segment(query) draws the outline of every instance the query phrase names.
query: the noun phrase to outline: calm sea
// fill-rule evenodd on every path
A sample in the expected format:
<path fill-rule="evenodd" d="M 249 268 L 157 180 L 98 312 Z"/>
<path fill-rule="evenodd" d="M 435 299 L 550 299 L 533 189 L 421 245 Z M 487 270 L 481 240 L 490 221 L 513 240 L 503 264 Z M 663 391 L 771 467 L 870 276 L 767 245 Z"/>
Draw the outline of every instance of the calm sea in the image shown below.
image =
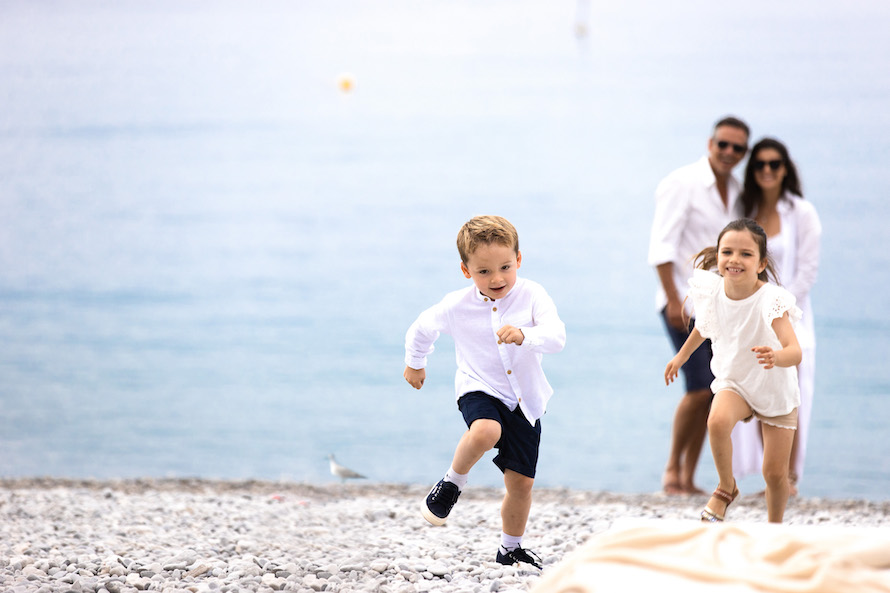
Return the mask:
<path fill-rule="evenodd" d="M 538 485 L 645 493 L 659 488 L 679 386 L 664 387 L 661 376 L 670 351 L 654 307 L 655 276 L 645 263 L 654 187 L 664 174 L 701 156 L 713 121 L 729 112 L 749 120 L 755 137 L 772 134 L 786 141 L 825 226 L 820 279 L 813 293 L 818 337 L 817 393 L 802 492 L 811 497 L 886 499 L 890 486 L 890 309 L 889 183 L 890 5 L 871 1 L 706 3 L 492 1 L 176 2 L 101 1 L 0 2 L 0 475 L 86 477 L 188 476 L 329 481 L 327 453 L 378 482 L 432 483 L 446 470 L 463 425 L 452 396 L 454 357 L 448 337 L 442 337 L 421 392 L 402 381 L 404 331 L 421 310 L 467 282 L 460 273 L 453 237 L 464 220 L 481 212 L 505 215 L 520 229 L 524 275 L 546 285 L 568 327 L 568 347 L 544 362 L 556 393 L 546 416 Z M 497 486 L 500 474 L 485 458 L 470 483 Z M 708 488 L 716 475 L 706 450 L 697 477 Z M 756 476 L 743 485 L 749 492 L 762 487 Z"/>

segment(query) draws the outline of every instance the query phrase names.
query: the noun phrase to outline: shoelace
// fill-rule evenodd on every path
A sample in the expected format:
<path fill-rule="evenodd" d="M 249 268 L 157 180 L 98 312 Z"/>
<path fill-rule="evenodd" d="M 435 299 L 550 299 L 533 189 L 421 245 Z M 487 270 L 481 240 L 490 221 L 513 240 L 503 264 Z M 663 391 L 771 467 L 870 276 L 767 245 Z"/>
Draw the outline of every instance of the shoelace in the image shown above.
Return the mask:
<path fill-rule="evenodd" d="M 519 547 L 508 552 L 507 556 L 518 562 L 523 562 L 532 565 L 539 569 L 542 569 L 542 559 L 534 552 Z"/>
<path fill-rule="evenodd" d="M 443 492 L 446 482 L 439 482 L 436 486 L 432 494 L 433 501 L 438 502 L 449 503 L 453 504 L 457 499 L 460 493 L 456 488 L 453 496 L 449 497 L 449 500 L 444 500 Z"/>

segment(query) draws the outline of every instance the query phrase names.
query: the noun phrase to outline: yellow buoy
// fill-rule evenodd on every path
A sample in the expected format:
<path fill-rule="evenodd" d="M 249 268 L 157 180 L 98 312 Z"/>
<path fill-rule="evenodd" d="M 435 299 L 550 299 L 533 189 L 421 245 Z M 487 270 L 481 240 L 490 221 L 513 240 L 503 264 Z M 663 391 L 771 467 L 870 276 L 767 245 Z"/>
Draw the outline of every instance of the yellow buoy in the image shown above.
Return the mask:
<path fill-rule="evenodd" d="M 339 89 L 343 92 L 349 92 L 353 90 L 355 83 L 354 78 L 351 74 L 347 73 L 341 73 L 338 78 L 338 85 Z"/>

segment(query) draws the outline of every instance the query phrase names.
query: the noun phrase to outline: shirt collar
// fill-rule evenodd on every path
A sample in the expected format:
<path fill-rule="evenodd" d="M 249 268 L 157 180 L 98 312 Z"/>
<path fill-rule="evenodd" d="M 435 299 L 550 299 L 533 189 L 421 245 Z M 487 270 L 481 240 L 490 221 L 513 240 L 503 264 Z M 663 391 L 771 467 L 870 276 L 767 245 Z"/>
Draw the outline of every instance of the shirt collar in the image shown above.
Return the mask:
<path fill-rule="evenodd" d="M 482 302 L 494 302 L 497 300 L 490 297 L 485 296 L 474 284 L 473 289 L 477 299 Z M 516 282 L 506 296 L 498 300 L 503 301 L 508 299 L 516 292 L 519 285 L 522 279 L 518 276 Z"/>
<path fill-rule="evenodd" d="M 716 188 L 717 184 L 717 179 L 711 166 L 708 155 L 706 155 L 700 158 L 701 170 L 701 176 L 700 180 L 704 187 L 709 188 Z M 730 174 L 727 181 L 727 186 L 730 193 L 730 208 L 737 202 L 740 195 L 738 181 L 734 174 Z"/>
<path fill-rule="evenodd" d="M 707 154 L 700 158 L 700 182 L 706 187 L 715 186 L 717 180 L 710 163 L 709 157 Z"/>

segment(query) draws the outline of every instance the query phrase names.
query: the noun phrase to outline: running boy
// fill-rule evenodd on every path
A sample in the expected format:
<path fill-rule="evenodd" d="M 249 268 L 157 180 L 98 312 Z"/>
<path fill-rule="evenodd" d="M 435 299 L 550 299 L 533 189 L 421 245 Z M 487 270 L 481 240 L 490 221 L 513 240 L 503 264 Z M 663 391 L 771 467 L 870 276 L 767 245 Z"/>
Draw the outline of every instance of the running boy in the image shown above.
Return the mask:
<path fill-rule="evenodd" d="M 496 447 L 499 451 L 493 461 L 503 473 L 506 492 L 501 508 L 502 526 L 501 543 L 496 556 L 497 562 L 507 565 L 524 562 L 541 569 L 541 558 L 520 546 L 530 512 L 541 430 L 540 419 L 553 392 L 542 370 L 542 354 L 562 351 L 565 341 L 565 328 L 550 297 L 540 284 L 516 276 L 521 263 L 517 231 L 506 219 L 496 216 L 478 216 L 464 224 L 456 238 L 463 275 L 473 281 L 473 286 L 450 293 L 439 303 L 423 312 L 407 331 L 405 380 L 418 390 L 424 383 L 427 358 L 441 332 L 449 333 L 455 342 L 457 369 L 455 383 L 458 406 L 468 427 L 458 444 L 450 467 L 444 477 L 432 489 L 422 505 L 422 516 L 433 525 L 443 525 L 467 481 L 469 471 L 484 453 Z"/>

